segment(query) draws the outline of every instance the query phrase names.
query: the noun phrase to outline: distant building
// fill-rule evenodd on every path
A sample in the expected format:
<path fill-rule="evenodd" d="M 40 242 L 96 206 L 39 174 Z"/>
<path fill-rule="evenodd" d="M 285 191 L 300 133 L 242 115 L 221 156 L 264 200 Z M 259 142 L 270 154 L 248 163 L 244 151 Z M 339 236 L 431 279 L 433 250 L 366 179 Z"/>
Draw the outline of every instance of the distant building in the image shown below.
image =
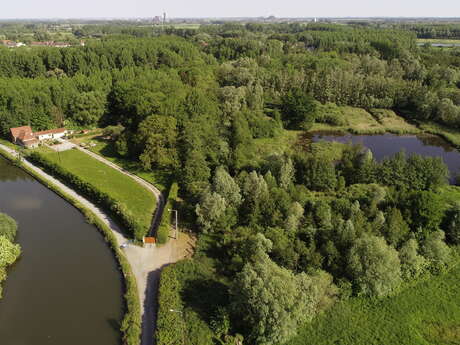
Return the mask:
<path fill-rule="evenodd" d="M 21 126 L 23 127 L 13 128 L 10 129 L 13 143 L 23 146 L 28 148 L 37 147 L 39 143 L 39 141 L 33 134 L 32 130 L 30 126 Z"/>
<path fill-rule="evenodd" d="M 63 42 L 45 41 L 41 42 L 37 41 L 35 42 L 31 42 L 30 45 L 33 46 L 43 46 L 48 47 L 65 48 L 70 46 L 70 44 L 68 43 Z"/>
<path fill-rule="evenodd" d="M 68 131 L 64 128 L 55 129 L 37 132 L 33 132 L 30 126 L 21 126 L 23 127 L 11 128 L 10 130 L 12 138 L 13 143 L 23 146 L 27 148 L 33 148 L 38 146 L 41 141 L 49 139 L 55 139 L 64 137 Z"/>
<path fill-rule="evenodd" d="M 58 129 L 54 129 L 43 131 L 35 132 L 34 134 L 37 139 L 41 141 L 43 140 L 52 139 L 56 139 L 64 137 L 67 133 L 67 130 L 64 128 L 60 128 Z"/>
<path fill-rule="evenodd" d="M 25 44 L 21 42 L 16 42 L 9 40 L 0 40 L 1 45 L 5 46 L 9 48 L 14 48 L 18 47 L 25 46 Z"/>

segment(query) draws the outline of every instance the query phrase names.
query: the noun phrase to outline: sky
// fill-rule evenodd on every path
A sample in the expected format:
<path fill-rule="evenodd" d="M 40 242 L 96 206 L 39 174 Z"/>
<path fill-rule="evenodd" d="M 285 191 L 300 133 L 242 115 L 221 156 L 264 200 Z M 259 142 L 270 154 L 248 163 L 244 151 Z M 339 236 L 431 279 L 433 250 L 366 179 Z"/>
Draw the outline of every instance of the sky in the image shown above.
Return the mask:
<path fill-rule="evenodd" d="M 152 17 L 163 14 L 164 10 L 169 17 L 256 17 L 273 15 L 277 17 L 360 17 L 374 16 L 411 17 L 460 17 L 460 0 L 318 0 L 199 0 L 78 0 L 0 0 L 0 19 L 25 18 L 115 18 Z"/>

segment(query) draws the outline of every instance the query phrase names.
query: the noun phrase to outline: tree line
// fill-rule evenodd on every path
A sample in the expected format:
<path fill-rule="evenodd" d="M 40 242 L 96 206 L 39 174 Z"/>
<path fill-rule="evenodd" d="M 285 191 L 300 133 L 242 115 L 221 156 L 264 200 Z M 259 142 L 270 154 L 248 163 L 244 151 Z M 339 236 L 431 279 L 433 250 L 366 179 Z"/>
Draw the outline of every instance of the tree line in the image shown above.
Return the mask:
<path fill-rule="evenodd" d="M 0 123 L 2 136 L 7 136 L 10 127 L 29 124 L 38 130 L 63 125 L 73 128 L 108 126 L 114 149 L 120 157 L 138 162 L 146 170 L 160 170 L 172 175 L 179 185 L 184 221 L 200 235 L 195 258 L 166 271 L 164 286 L 176 294 L 164 294 L 172 307 L 160 309 L 158 340 L 159 344 L 182 344 L 184 336 L 195 344 L 229 343 L 237 338 L 255 344 L 280 344 L 293 335 L 298 325 L 311 319 L 339 298 L 357 295 L 380 297 L 395 293 L 406 282 L 426 274 L 435 274 L 448 268 L 452 257 L 449 245 L 458 245 L 460 209 L 455 205 L 447 205 L 436 192 L 447 183 L 447 169 L 440 160 L 400 154 L 377 163 L 370 152 L 356 146 L 346 147 L 336 160 L 311 150 L 260 154 L 258 143 L 274 142 L 281 147 L 284 130 L 308 130 L 314 122 L 341 123 L 340 106 L 392 109 L 413 121 L 432 121 L 455 128 L 460 127 L 460 55 L 456 49 L 442 50 L 415 46 L 415 34 L 403 29 L 329 25 L 254 25 L 225 24 L 204 26 L 190 33 L 171 28 L 157 37 L 135 38 L 137 34 L 107 35 L 82 47 L 59 49 L 0 49 Z M 181 330 L 165 330 L 170 319 L 186 319 Z M 166 316 L 168 309 L 182 308 L 183 315 Z M 197 299 L 190 290 L 203 292 Z M 203 304 L 209 296 L 213 303 Z"/>

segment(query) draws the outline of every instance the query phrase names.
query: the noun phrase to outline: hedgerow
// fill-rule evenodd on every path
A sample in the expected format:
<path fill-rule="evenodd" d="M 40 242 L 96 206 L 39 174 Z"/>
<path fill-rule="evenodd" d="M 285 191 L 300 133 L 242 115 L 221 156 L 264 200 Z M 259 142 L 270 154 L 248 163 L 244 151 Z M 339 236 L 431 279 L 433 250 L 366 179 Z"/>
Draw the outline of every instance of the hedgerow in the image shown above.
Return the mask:
<path fill-rule="evenodd" d="M 164 209 L 160 224 L 157 231 L 157 236 L 156 234 L 158 244 L 164 244 L 168 241 L 171 224 L 171 218 L 172 208 L 177 198 L 178 190 L 178 185 L 175 181 L 171 186 Z"/>
<path fill-rule="evenodd" d="M 92 184 L 84 180 L 55 163 L 50 160 L 39 153 L 35 151 L 28 154 L 27 158 L 44 169 L 45 171 L 58 178 L 64 183 L 69 185 L 100 206 L 111 213 L 121 224 L 125 228 L 133 235 L 136 240 L 141 241 L 143 237 L 147 234 L 148 228 L 140 224 L 128 210 L 126 206 L 113 198 L 106 193 L 101 191 Z"/>

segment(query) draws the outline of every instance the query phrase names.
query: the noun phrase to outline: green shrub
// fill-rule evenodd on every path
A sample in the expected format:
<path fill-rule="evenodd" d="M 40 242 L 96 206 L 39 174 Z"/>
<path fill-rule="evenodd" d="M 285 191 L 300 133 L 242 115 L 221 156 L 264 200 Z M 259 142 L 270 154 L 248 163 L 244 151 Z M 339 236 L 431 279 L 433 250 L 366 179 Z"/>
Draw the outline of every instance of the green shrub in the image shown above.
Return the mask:
<path fill-rule="evenodd" d="M 343 126 L 347 125 L 347 123 L 343 110 L 334 103 L 330 103 L 322 104 L 318 103 L 316 110 L 316 122 L 322 123 L 326 123 L 335 126 Z"/>
<path fill-rule="evenodd" d="M 161 274 L 158 297 L 158 307 L 157 328 L 155 333 L 157 345 L 183 345 L 184 329 L 184 322 L 182 312 L 183 308 L 180 295 L 180 285 L 176 275 L 175 265 L 171 265 L 164 269 Z"/>
<path fill-rule="evenodd" d="M 15 237 L 16 237 L 17 225 L 16 221 L 12 218 L 5 214 L 1 213 L 0 214 L 0 236 L 4 236 L 5 237 L 10 241 L 14 241 Z"/>
<path fill-rule="evenodd" d="M 157 231 L 156 239 L 158 244 L 163 244 L 167 243 L 169 236 L 171 224 L 171 217 L 172 209 L 177 198 L 178 192 L 178 185 L 175 181 L 171 186 L 164 209 L 160 224 Z"/>

